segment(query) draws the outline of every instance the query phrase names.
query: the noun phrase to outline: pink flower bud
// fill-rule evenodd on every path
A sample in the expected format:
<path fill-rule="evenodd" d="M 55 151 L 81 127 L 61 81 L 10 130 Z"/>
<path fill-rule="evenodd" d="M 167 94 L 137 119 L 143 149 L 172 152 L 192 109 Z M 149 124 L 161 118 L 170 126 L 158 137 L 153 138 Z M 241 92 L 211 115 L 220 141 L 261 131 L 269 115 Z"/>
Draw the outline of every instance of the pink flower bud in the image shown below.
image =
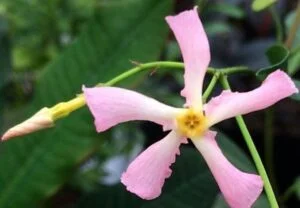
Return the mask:
<path fill-rule="evenodd" d="M 31 117 L 23 122 L 11 128 L 7 131 L 4 134 L 1 139 L 2 141 L 10 139 L 14 137 L 25 135 L 42 129 L 52 127 L 54 123 L 53 120 L 51 112 L 47 107 L 43 108 Z"/>

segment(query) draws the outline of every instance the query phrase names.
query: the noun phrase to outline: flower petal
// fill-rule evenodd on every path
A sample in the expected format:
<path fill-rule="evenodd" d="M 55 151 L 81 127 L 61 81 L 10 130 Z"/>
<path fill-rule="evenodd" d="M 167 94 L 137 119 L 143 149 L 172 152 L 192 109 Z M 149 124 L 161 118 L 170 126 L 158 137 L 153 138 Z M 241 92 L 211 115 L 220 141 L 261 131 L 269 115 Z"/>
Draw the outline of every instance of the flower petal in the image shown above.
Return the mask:
<path fill-rule="evenodd" d="M 192 10 L 185 11 L 175 16 L 170 16 L 166 17 L 166 20 L 173 32 L 179 44 L 182 54 L 185 66 L 185 72 L 184 76 L 185 86 L 183 90 L 181 91 L 181 95 L 185 97 L 187 106 L 202 106 L 202 88 L 204 76 L 210 61 L 210 54 L 209 43 L 206 34 L 204 30 L 197 11 L 197 6 Z"/>
<path fill-rule="evenodd" d="M 226 119 L 240 115 L 245 114 L 256 111 L 266 108 L 287 97 L 299 91 L 298 90 L 295 85 L 287 74 L 282 71 L 278 70 L 269 75 L 266 79 L 262 84 L 262 85 L 254 90 L 245 93 L 231 92 L 227 90 L 222 92 L 219 96 L 211 99 L 204 107 L 206 116 L 208 120 L 210 126 L 219 122 Z"/>
<path fill-rule="evenodd" d="M 95 123 L 97 131 L 100 132 L 104 131 L 117 124 L 123 122 L 135 120 L 147 120 L 155 122 L 164 126 L 164 129 L 172 128 L 175 116 L 180 110 L 161 103 L 153 99 L 133 91 L 120 88 L 112 87 L 103 87 L 87 88 L 83 87 L 84 94 L 87 104 L 93 115 L 95 119 Z"/>
<path fill-rule="evenodd" d="M 250 208 L 251 206 L 256 200 L 262 191 L 263 187 L 263 183 L 260 176 L 253 174 L 244 173 L 236 168 L 227 160 L 218 146 L 215 140 L 216 132 L 210 131 L 203 138 L 193 139 L 192 141 L 203 156 L 207 163 L 215 179 L 218 184 L 220 189 L 223 194 L 225 199 L 229 205 L 233 208 Z"/>
<path fill-rule="evenodd" d="M 122 176 L 121 181 L 127 188 L 127 190 L 135 194 L 144 199 L 148 200 L 153 199 L 157 197 L 161 194 L 161 190 L 165 180 L 167 178 L 171 175 L 170 165 L 175 162 L 176 154 L 180 154 L 179 149 L 180 144 L 186 141 L 174 131 L 171 131 L 166 137 L 150 146 L 135 159 L 129 166 Z"/>

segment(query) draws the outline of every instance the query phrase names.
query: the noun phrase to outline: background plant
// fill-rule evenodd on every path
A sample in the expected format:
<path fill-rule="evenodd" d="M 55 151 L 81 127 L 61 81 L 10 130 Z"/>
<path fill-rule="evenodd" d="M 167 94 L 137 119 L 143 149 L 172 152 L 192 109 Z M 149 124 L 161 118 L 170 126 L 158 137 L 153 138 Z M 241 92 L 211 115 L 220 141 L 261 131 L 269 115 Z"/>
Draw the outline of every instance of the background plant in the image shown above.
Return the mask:
<path fill-rule="evenodd" d="M 158 60 L 180 60 L 179 51 L 164 22 L 164 17 L 175 11 L 191 8 L 194 3 L 198 4 L 202 18 L 210 39 L 212 54 L 212 66 L 218 68 L 237 65 L 245 65 L 249 67 L 261 77 L 278 67 L 288 70 L 298 84 L 300 60 L 298 18 L 300 12 L 296 8 L 297 1 L 258 1 L 266 4 L 253 6 L 259 13 L 251 10 L 251 5 L 245 1 L 238 1 L 234 3 L 227 1 L 186 1 L 182 2 L 150 0 L 142 1 L 129 0 L 115 1 L 48 1 L 44 4 L 40 1 L 11 1 L 1 0 L 0 5 L 0 80 L 1 93 L 0 104 L 2 130 L 22 120 L 44 106 L 51 106 L 61 101 L 68 100 L 81 91 L 81 84 L 92 86 L 99 82 L 105 82 L 127 69 L 132 68 L 131 60 L 140 63 Z M 95 207 L 99 206 L 118 207 L 199 207 L 226 207 L 219 196 L 216 186 L 201 157 L 196 156 L 194 150 L 188 146 L 181 151 L 186 151 L 174 166 L 174 174 L 167 182 L 164 193 L 159 199 L 149 202 L 142 201 L 126 192 L 122 185 L 106 186 L 118 180 L 118 175 L 130 160 L 143 148 L 160 138 L 160 129 L 152 124 L 139 122 L 123 125 L 104 134 L 95 134 L 92 119 L 86 109 L 82 109 L 57 123 L 55 128 L 0 144 L 0 207 Z M 295 158 L 299 157 L 297 150 L 300 135 L 297 125 L 300 97 L 296 95 L 267 111 L 245 117 L 252 134 L 261 151 L 264 146 L 265 161 L 279 197 L 285 206 L 295 207 L 296 197 L 299 190 L 298 183 L 293 184 L 299 174 Z M 144 72 L 120 84 L 128 88 L 135 88 L 164 102 L 181 105 L 182 101 L 176 95 L 182 84 L 181 71 L 157 70 L 153 69 L 152 73 Z M 255 171 L 254 167 L 248 155 L 240 133 L 232 120 L 217 126 L 234 139 L 220 139 L 225 153 L 237 166 L 246 171 Z M 229 77 L 233 88 L 248 90 L 259 84 L 259 80 L 251 75 Z M 257 203 L 256 207 L 269 207 L 264 196 Z M 110 171 L 110 164 L 115 172 Z"/>

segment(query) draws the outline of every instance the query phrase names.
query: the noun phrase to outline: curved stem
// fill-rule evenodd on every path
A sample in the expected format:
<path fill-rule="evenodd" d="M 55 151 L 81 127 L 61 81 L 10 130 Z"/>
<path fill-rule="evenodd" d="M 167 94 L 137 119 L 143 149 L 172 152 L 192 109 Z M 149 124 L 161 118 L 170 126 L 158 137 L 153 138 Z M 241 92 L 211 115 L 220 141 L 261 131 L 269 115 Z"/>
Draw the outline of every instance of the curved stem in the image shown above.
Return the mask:
<path fill-rule="evenodd" d="M 143 64 L 139 64 L 139 65 L 131 69 L 130 69 L 114 78 L 104 84 L 102 83 L 97 84 L 100 86 L 106 85 L 104 86 L 110 86 L 114 85 L 119 82 L 141 71 L 151 69 L 167 68 L 180 69 L 184 69 L 184 63 L 180 62 L 162 61 L 158 61 L 156 62 L 152 62 Z M 220 70 L 210 67 L 208 68 L 207 73 L 214 75 L 217 71 L 221 72 L 226 75 L 238 73 L 253 73 L 248 67 L 244 66 L 237 66 L 235 67 L 230 67 L 219 69 Z"/>
<path fill-rule="evenodd" d="M 161 68 L 167 68 L 182 69 L 184 68 L 184 64 L 181 62 L 174 62 L 164 61 L 160 61 L 158 62 L 152 62 L 143 64 L 139 64 L 139 65 L 131 69 L 130 69 L 114 78 L 104 84 L 102 83 L 97 84 L 100 85 L 111 86 L 139 72 L 144 70 L 151 69 L 156 68 L 154 69 Z M 213 74 L 213 69 L 209 67 L 208 72 L 209 73 Z"/>
<path fill-rule="evenodd" d="M 223 68 L 220 70 L 223 75 L 227 75 L 239 73 L 256 74 L 247 67 L 245 66 L 234 66 L 236 67 L 231 67 Z"/>
<path fill-rule="evenodd" d="M 277 208 L 279 207 L 274 193 L 267 174 L 261 159 L 255 145 L 246 125 L 242 116 L 236 116 L 236 120 L 239 127 L 247 145 L 254 162 L 259 173 L 264 183 L 264 188 L 270 204 L 272 208 Z M 226 76 L 222 75 L 221 74 L 220 80 L 222 85 L 224 89 L 230 90 L 230 86 Z"/>
<path fill-rule="evenodd" d="M 219 72 L 216 72 L 212 78 L 203 95 L 202 98 L 203 103 L 206 103 L 207 98 L 208 98 L 215 86 L 219 78 L 220 74 Z"/>
<path fill-rule="evenodd" d="M 99 83 L 95 86 L 111 86 L 116 84 L 135 74 L 144 70 L 164 68 L 180 69 L 180 70 L 184 69 L 184 63 L 180 62 L 162 61 L 158 61 L 156 62 L 152 62 L 143 64 L 139 64 L 135 67 L 126 71 L 105 83 Z M 85 104 L 84 96 L 81 94 L 75 98 L 69 101 L 65 102 L 59 103 L 51 108 L 50 109 L 54 113 L 53 119 L 56 120 L 60 118 L 64 117 L 68 115 L 72 112 L 84 106 Z M 243 66 L 238 66 L 236 67 L 232 67 L 220 69 L 216 69 L 209 67 L 206 72 L 213 75 L 220 73 L 228 74 L 241 73 L 247 73 L 252 72 L 247 67 Z M 208 97 L 212 90 L 214 85 L 208 87 L 208 91 L 205 92 L 204 97 Z M 216 77 L 211 81 L 215 82 Z"/>

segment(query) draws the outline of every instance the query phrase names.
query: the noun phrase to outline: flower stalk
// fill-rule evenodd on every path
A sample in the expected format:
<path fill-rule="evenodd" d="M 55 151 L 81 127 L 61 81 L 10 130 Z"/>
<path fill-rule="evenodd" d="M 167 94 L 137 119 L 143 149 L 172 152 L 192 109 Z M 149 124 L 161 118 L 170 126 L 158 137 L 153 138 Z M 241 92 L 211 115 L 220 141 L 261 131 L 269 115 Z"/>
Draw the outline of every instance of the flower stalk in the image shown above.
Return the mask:
<path fill-rule="evenodd" d="M 59 119 L 63 118 L 67 116 L 74 111 L 86 105 L 84 95 L 80 93 L 78 96 L 70 100 L 65 102 L 61 102 L 55 105 L 50 108 L 48 108 L 47 115 L 45 113 L 45 119 L 51 120 L 51 124 L 44 125 L 42 121 L 42 125 L 35 125 L 36 128 L 26 128 L 26 132 L 23 127 L 24 125 L 24 121 L 21 126 L 22 128 L 20 132 L 20 125 L 17 125 L 8 130 L 6 133 L 9 132 L 9 137 L 6 135 L 1 139 L 6 140 L 12 138 L 16 136 L 20 136 L 34 132 L 42 129 L 47 128 L 54 126 L 54 122 Z M 112 86 L 144 70 L 159 69 L 167 68 L 168 69 L 177 69 L 184 70 L 184 63 L 180 62 L 162 61 L 158 61 L 156 62 L 151 62 L 147 63 L 139 64 L 135 67 L 128 70 L 124 72 L 105 83 L 98 83 L 97 86 Z M 232 67 L 217 69 L 209 67 L 206 73 L 213 75 L 211 82 L 208 87 L 203 96 L 204 100 L 210 95 L 219 77 L 220 72 L 227 75 L 239 73 L 254 73 L 245 66 L 235 66 L 237 67 Z M 31 118 L 30 123 L 26 121 L 26 126 L 29 123 L 32 127 Z M 15 133 L 17 128 L 18 132 L 19 133 Z M 14 130 L 12 135 L 11 130 Z M 33 117 L 36 118 L 36 115 Z"/>
<path fill-rule="evenodd" d="M 213 76 L 203 95 L 202 98 L 202 102 L 205 103 L 206 103 L 207 99 L 211 93 L 215 86 L 218 81 L 220 74 L 221 73 L 217 71 Z"/>
<path fill-rule="evenodd" d="M 248 129 L 242 116 L 236 116 L 236 120 L 239 127 L 246 143 L 254 162 L 259 173 L 264 183 L 264 188 L 271 207 L 272 208 L 277 208 L 279 207 L 273 190 L 269 179 L 264 166 L 251 136 Z M 229 90 L 231 90 L 228 80 L 226 75 L 221 75 L 220 80 L 222 85 L 224 89 Z"/>
<path fill-rule="evenodd" d="M 184 70 L 184 63 L 180 62 L 164 61 L 158 61 L 156 62 L 152 62 L 141 64 L 124 72 L 110 80 L 105 83 L 99 83 L 95 86 L 111 86 L 115 85 L 124 80 L 142 71 L 146 70 L 150 70 L 154 68 L 157 69 L 161 69 L 165 68 L 170 69 L 177 69 Z M 221 73 L 227 75 L 241 73 L 246 73 L 250 74 L 253 73 L 248 67 L 244 66 L 235 66 L 237 67 L 232 67 L 217 69 L 211 67 L 210 66 L 206 72 L 214 76 L 211 81 L 203 95 L 203 99 L 206 100 L 211 93 L 214 87 L 218 80 Z M 60 103 L 52 107 L 51 110 L 53 113 L 53 119 L 56 120 L 60 118 L 66 117 L 68 115 L 72 112 L 84 106 L 85 104 L 84 98 L 82 93 L 75 98 L 69 101 Z"/>
<path fill-rule="evenodd" d="M 150 70 L 154 68 L 157 69 L 161 69 L 165 68 L 170 69 L 177 69 L 184 70 L 184 63 L 180 62 L 164 61 L 158 61 L 156 62 L 152 62 L 141 64 L 124 72 L 110 80 L 105 83 L 99 83 L 95 86 L 112 86 L 142 71 L 146 70 Z M 244 66 L 236 66 L 232 67 L 217 69 L 210 67 L 208 68 L 207 73 L 213 75 L 213 77 L 209 85 L 203 95 L 203 99 L 206 100 L 210 94 L 218 80 L 221 73 L 228 75 L 241 73 L 254 74 L 248 67 Z M 85 104 L 84 98 L 81 93 L 75 98 L 69 101 L 62 104 L 60 103 L 51 108 L 54 111 L 59 111 L 55 113 L 54 120 L 65 117 L 70 113 L 84 106 Z"/>

